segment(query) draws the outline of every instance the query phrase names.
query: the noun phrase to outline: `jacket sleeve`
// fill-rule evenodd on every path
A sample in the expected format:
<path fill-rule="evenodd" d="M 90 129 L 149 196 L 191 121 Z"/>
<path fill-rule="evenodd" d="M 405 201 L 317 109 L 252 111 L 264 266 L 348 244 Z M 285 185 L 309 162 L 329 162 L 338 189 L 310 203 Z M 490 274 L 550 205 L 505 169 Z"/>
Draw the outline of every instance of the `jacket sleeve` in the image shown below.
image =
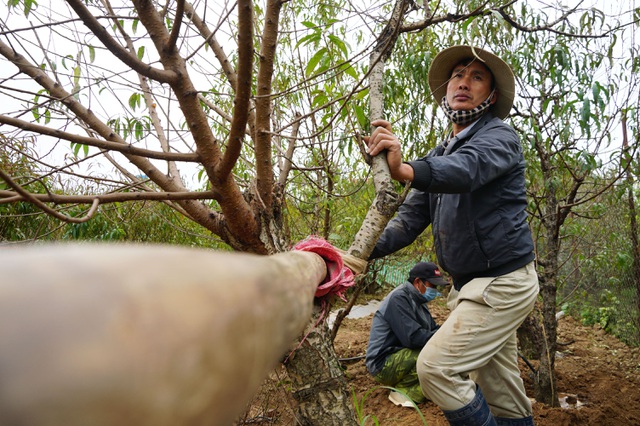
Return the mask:
<path fill-rule="evenodd" d="M 398 297 L 390 302 L 385 313 L 385 320 L 386 320 L 403 347 L 414 349 L 423 347 L 432 335 L 436 332 L 438 327 L 434 329 L 428 329 L 417 320 L 417 314 L 413 309 L 415 305 L 411 303 L 404 297 Z"/>
<path fill-rule="evenodd" d="M 489 123 L 487 127 L 478 132 L 470 139 L 449 155 L 423 158 L 415 161 L 407 162 L 413 167 L 416 178 L 412 183 L 412 187 L 432 193 L 465 193 L 473 191 L 504 175 L 514 168 L 518 166 L 522 158 L 522 148 L 518 137 L 514 130 L 498 120 Z"/>
<path fill-rule="evenodd" d="M 427 227 L 431 223 L 429 195 L 419 190 L 413 189 L 408 195 L 404 202 L 399 208 L 395 217 L 389 221 L 370 256 L 369 259 L 374 259 L 382 257 L 395 252 L 411 244 Z"/>

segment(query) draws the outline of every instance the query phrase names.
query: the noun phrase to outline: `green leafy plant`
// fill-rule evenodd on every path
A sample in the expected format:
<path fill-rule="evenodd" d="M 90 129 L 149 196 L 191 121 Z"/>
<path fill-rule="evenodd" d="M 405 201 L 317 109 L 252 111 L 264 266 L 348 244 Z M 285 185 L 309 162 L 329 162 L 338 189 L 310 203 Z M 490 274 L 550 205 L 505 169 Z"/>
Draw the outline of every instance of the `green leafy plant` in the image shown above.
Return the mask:
<path fill-rule="evenodd" d="M 352 394 L 354 405 L 355 411 L 357 418 L 358 424 L 364 426 L 370 418 L 374 425 L 380 425 L 376 416 L 368 415 L 364 415 L 364 405 L 367 398 L 376 388 L 370 389 L 364 394 L 359 401 L 354 389 L 352 387 Z"/>
<path fill-rule="evenodd" d="M 375 426 L 380 425 L 376 415 L 364 414 L 364 409 L 365 401 L 371 393 L 377 389 L 386 389 L 397 392 L 408 398 L 411 402 L 413 407 L 417 412 L 425 426 L 428 424 L 422 413 L 416 404 L 402 391 L 392 387 L 386 386 L 378 386 L 367 391 L 359 401 L 354 389 L 352 387 L 352 393 L 356 415 L 357 416 L 358 424 L 364 426 L 368 420 L 372 421 Z"/>

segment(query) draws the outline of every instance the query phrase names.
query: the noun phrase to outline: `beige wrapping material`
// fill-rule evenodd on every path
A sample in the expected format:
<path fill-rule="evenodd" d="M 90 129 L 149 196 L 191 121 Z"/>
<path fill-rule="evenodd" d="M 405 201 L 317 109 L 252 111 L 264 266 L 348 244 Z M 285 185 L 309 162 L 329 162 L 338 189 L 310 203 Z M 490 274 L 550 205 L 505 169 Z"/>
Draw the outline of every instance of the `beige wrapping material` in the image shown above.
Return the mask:
<path fill-rule="evenodd" d="M 363 273 L 368 265 L 368 261 L 356 257 L 348 254 L 346 251 L 340 249 L 336 249 L 339 253 L 343 261 L 345 266 L 347 267 L 356 275 Z"/>
<path fill-rule="evenodd" d="M 310 320 L 315 289 L 327 274 L 325 262 L 314 253 L 294 252 L 263 256 L 163 246 L 74 244 L 0 249 L 0 424 L 45 425 L 228 425 L 241 413 L 270 370 L 275 366 Z"/>

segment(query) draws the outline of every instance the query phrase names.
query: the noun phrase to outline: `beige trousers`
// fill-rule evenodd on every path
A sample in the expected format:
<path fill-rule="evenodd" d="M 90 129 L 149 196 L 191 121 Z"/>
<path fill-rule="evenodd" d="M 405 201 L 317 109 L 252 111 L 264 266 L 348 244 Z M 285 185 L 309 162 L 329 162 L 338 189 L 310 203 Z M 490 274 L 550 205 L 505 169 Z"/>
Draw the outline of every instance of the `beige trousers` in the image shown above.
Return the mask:
<path fill-rule="evenodd" d="M 452 313 L 421 351 L 417 361 L 417 371 L 423 393 L 443 410 L 457 410 L 469 404 L 475 396 L 476 383 L 480 388 L 495 417 L 522 418 L 532 414 L 531 404 L 526 394 L 517 363 L 517 349 L 516 330 L 533 308 L 539 289 L 536 271 L 533 262 L 515 271 L 499 277 L 474 279 L 462 287 L 460 293 L 453 288 L 447 302 Z"/>

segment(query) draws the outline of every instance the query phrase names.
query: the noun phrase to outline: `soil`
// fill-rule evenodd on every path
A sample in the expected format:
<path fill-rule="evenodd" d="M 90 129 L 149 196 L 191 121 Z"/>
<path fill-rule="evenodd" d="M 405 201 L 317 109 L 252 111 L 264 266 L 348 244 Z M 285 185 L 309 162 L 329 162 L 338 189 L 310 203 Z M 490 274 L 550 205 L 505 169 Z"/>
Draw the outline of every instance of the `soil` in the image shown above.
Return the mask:
<path fill-rule="evenodd" d="M 532 399 L 535 424 L 539 426 L 566 426 L 570 425 L 625 426 L 640 425 L 640 348 L 629 347 L 597 326 L 593 327 L 584 326 L 574 318 L 566 316 L 559 321 L 558 340 L 562 344 L 556 358 L 556 378 L 561 407 L 550 407 Z M 438 407 L 429 401 L 418 405 L 419 413 L 416 409 L 396 406 L 388 399 L 389 390 L 379 386 L 367 372 L 362 356 L 365 352 L 373 313 L 363 318 L 345 319 L 339 330 L 334 343 L 337 355 L 342 361 L 350 387 L 356 395 L 356 409 L 363 425 L 391 425 L 416 426 L 420 425 L 439 426 L 448 425 Z M 265 383 L 247 411 L 236 424 L 258 424 L 295 425 L 295 403 L 287 389 L 286 371 L 278 367 Z M 521 360 L 521 374 L 529 396 L 533 395 L 533 374 L 529 366 Z M 431 302 L 430 309 L 437 322 L 442 323 L 449 312 L 444 305 Z M 538 362 L 530 359 L 531 367 L 538 368 Z"/>

